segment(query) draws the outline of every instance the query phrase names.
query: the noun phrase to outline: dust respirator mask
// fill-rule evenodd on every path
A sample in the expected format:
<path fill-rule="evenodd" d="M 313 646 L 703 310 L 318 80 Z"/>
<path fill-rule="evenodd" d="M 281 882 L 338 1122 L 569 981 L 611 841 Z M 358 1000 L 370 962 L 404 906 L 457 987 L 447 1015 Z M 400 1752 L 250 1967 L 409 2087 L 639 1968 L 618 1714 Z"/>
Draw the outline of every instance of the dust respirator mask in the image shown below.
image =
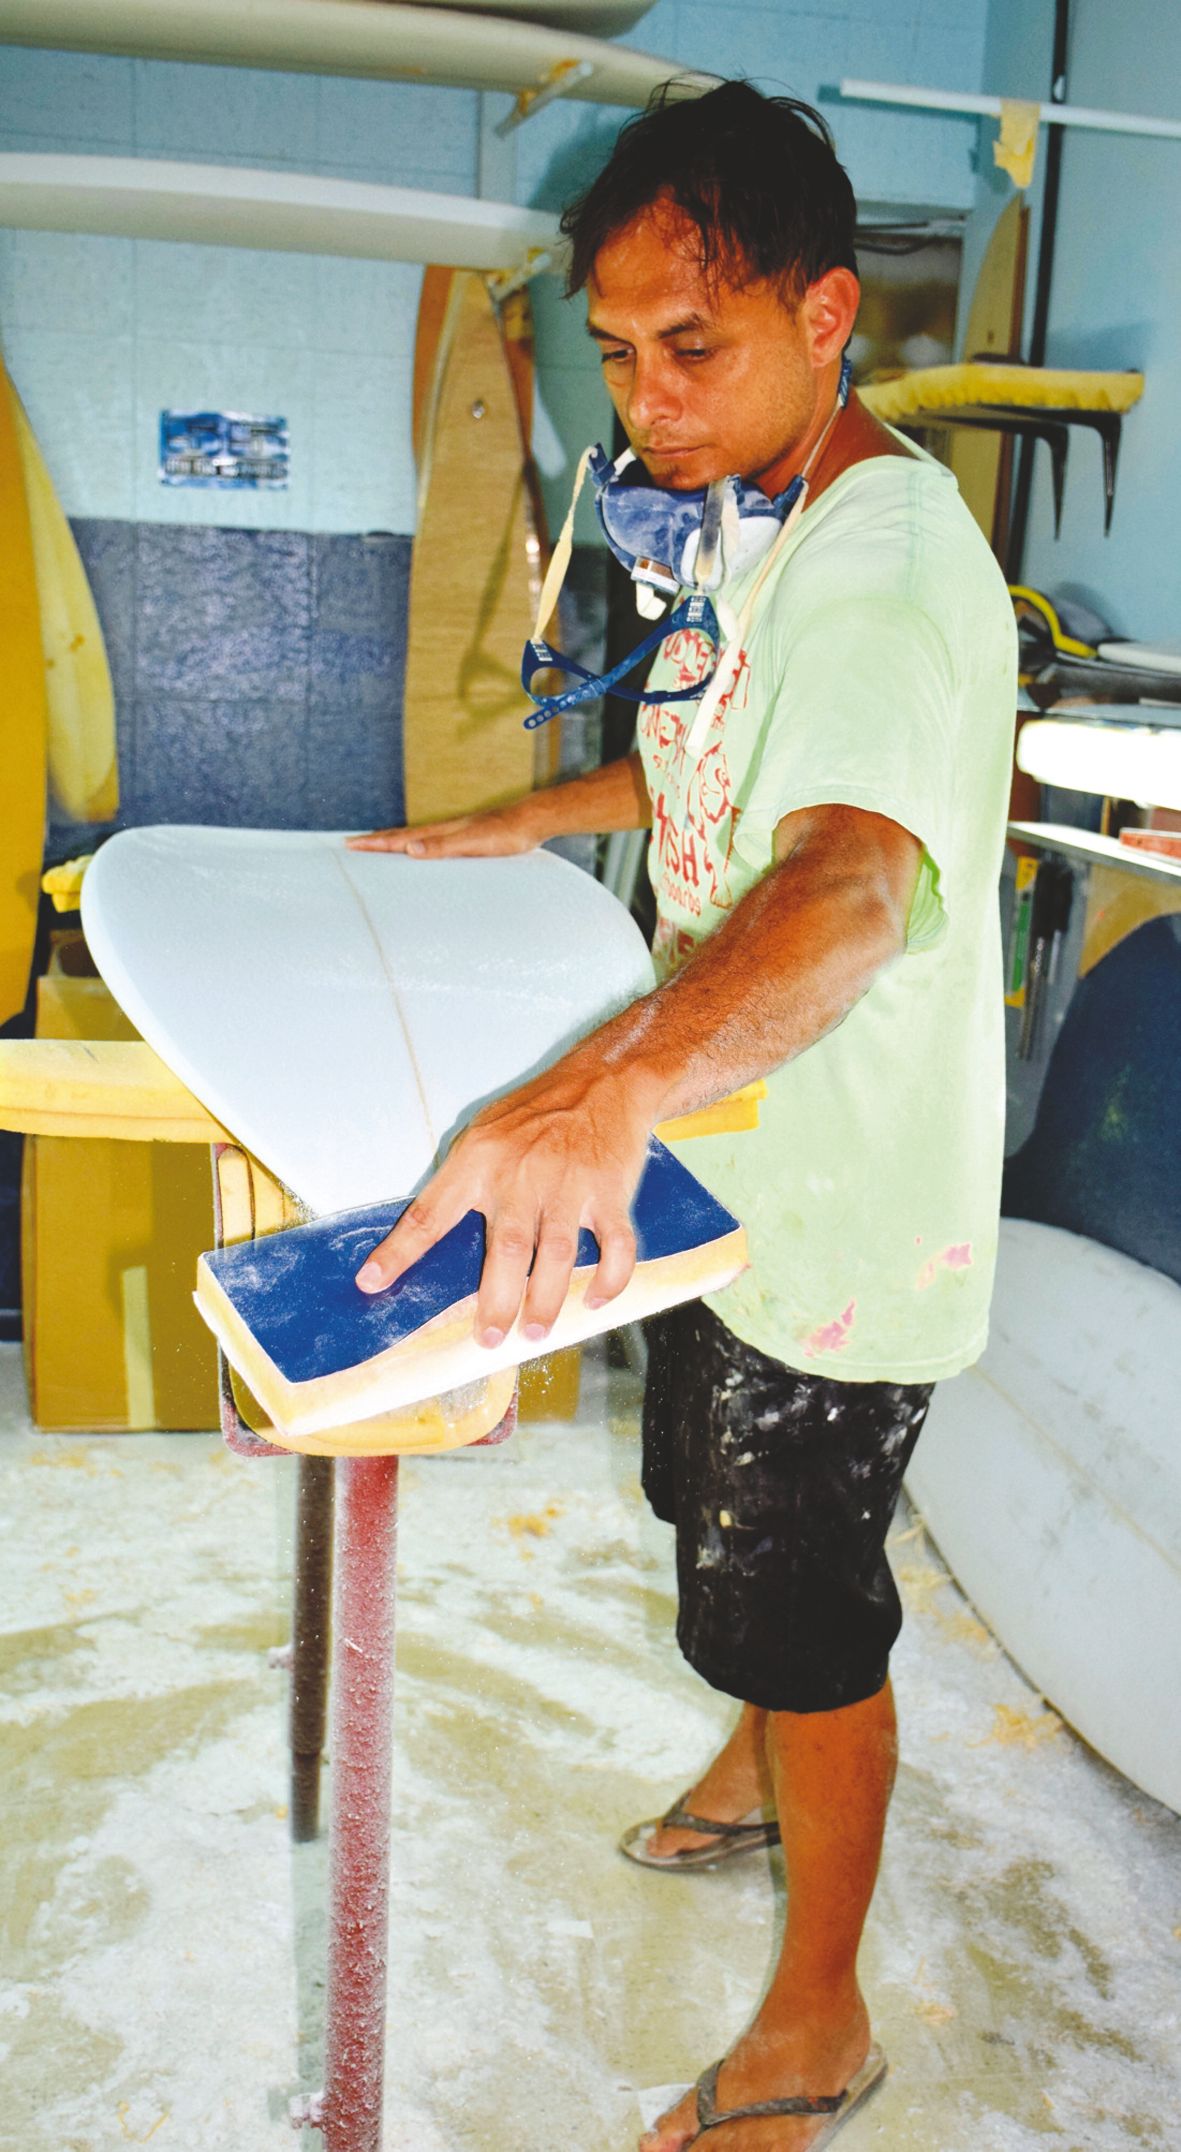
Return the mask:
<path fill-rule="evenodd" d="M 630 448 L 612 461 L 599 445 L 586 450 L 580 460 L 570 507 L 542 588 L 534 631 L 524 648 L 521 683 L 536 706 L 523 722 L 532 731 L 565 711 L 610 692 L 636 704 L 702 701 L 686 747 L 698 754 L 718 702 L 730 681 L 723 648 L 736 667 L 749 608 L 763 580 L 760 576 L 738 620 L 717 593 L 724 583 L 762 564 L 765 568 L 804 508 L 810 472 L 848 398 L 852 365 L 844 358 L 834 408 L 802 471 L 773 499 L 738 476 L 727 476 L 698 491 L 676 492 L 651 484 Z M 594 486 L 596 514 L 607 543 L 634 583 L 638 613 L 657 624 L 625 658 L 606 671 L 595 673 L 554 649 L 543 637 L 543 625 L 552 617 L 570 561 L 576 505 L 588 474 Z M 708 671 L 689 687 L 648 692 L 628 689 L 619 684 L 671 634 L 690 628 L 705 636 L 714 654 Z M 575 684 L 554 695 L 537 695 L 531 683 L 545 669 L 566 674 Z"/>

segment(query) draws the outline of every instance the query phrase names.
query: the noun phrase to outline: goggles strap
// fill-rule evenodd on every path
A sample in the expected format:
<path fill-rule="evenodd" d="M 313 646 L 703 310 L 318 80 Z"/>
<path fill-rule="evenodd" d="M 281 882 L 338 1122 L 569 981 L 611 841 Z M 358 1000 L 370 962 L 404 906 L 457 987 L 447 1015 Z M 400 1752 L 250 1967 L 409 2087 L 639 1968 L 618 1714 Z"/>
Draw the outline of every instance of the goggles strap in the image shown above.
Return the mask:
<path fill-rule="evenodd" d="M 522 687 L 532 696 L 531 681 L 536 672 L 545 669 L 559 670 L 573 677 L 579 684 L 557 695 L 536 699 L 536 708 L 523 720 L 525 729 L 534 730 L 565 711 L 609 692 L 640 705 L 647 702 L 674 703 L 695 700 L 713 677 L 713 670 L 687 688 L 650 693 L 623 688 L 618 684 L 671 634 L 688 627 L 704 634 L 718 651 L 721 645 L 721 631 L 717 613 L 709 597 L 696 591 L 655 627 L 632 652 L 605 673 L 595 673 L 576 661 L 564 657 L 539 638 L 533 638 L 526 644 L 521 671 Z"/>

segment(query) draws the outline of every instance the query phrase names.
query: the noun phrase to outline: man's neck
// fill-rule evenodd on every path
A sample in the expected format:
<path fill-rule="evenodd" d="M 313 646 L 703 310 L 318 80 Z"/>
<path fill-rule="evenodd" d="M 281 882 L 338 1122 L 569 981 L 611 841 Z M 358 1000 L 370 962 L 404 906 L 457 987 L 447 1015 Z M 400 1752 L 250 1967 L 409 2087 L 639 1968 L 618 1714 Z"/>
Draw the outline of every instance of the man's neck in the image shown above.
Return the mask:
<path fill-rule="evenodd" d="M 845 408 L 839 411 L 808 475 L 808 500 L 813 503 L 843 472 L 857 462 L 885 456 L 909 456 L 911 452 L 862 405 L 855 391 L 851 391 Z M 773 500 L 804 470 L 832 418 L 839 382 L 839 368 L 834 368 L 804 436 L 754 481 Z"/>

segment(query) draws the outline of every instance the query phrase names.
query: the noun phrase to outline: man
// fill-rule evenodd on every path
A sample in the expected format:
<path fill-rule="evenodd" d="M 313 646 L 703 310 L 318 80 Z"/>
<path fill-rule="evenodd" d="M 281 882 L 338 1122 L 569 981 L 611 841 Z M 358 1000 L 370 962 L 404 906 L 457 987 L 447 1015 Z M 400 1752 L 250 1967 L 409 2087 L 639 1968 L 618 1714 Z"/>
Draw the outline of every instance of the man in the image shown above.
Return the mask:
<path fill-rule="evenodd" d="M 855 1970 L 897 1757 L 888 1658 L 901 1615 L 883 1549 L 893 1505 L 936 1378 L 967 1366 L 983 1349 L 996 1239 L 1003 1105 L 998 878 L 1010 764 L 1015 672 L 1012 615 L 1001 577 L 947 474 L 838 393 L 858 301 L 852 193 L 821 121 L 810 109 L 729 83 L 694 103 L 660 103 L 625 128 L 608 166 L 565 220 L 609 394 L 631 444 L 657 486 L 684 493 L 736 472 L 774 499 L 810 464 L 807 503 L 767 569 L 700 752 L 689 752 L 695 701 L 644 703 L 635 755 L 494 812 L 357 841 L 423 858 L 523 851 L 556 834 L 650 826 L 660 985 L 516 1093 L 483 1112 L 359 1278 L 368 1290 L 385 1286 L 471 1207 L 485 1212 L 489 1245 L 475 1320 L 489 1346 L 518 1318 L 540 1344 L 564 1300 L 580 1224 L 592 1228 L 602 1251 L 591 1294 L 601 1304 L 621 1291 L 635 1260 L 628 1210 L 652 1125 L 766 1077 L 759 1130 L 695 1143 L 691 1164 L 747 1226 L 752 1266 L 730 1289 L 654 1325 L 645 1415 L 644 1486 L 677 1533 L 681 1645 L 693 1666 L 744 1706 L 734 1736 L 666 1822 L 628 1834 L 632 1855 L 671 1868 L 767 1840 L 766 1827 L 732 1833 L 772 1793 L 786 1860 L 789 1911 L 778 1970 L 758 2015 L 720 2067 L 646 2135 L 643 2152 L 677 2152 L 706 2131 L 719 2152 L 801 2152 L 827 2142 L 883 2073 Z M 709 646 L 685 629 L 658 652 L 647 690 L 691 685 L 710 669 Z M 723 591 L 733 617 L 756 584 L 749 569 Z"/>

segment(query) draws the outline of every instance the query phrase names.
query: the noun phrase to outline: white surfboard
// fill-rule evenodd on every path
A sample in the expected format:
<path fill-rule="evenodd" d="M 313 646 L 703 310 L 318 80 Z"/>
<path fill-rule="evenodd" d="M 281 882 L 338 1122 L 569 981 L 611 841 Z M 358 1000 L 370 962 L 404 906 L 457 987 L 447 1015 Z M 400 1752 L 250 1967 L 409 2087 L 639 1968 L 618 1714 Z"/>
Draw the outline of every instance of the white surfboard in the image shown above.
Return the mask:
<path fill-rule="evenodd" d="M 652 6 L 654 0 L 419 0 L 419 4 L 485 15 L 516 17 L 561 30 L 573 30 L 604 38 L 618 37 L 630 30 Z"/>
<path fill-rule="evenodd" d="M 684 95 L 700 94 L 714 79 L 678 69 L 674 63 L 565 28 L 523 19 L 514 6 L 514 20 L 440 5 L 403 5 L 394 0 L 195 0 L 0 0 L 0 42 L 186 61 L 422 82 L 516 93 L 547 88 L 561 69 L 564 95 L 594 103 L 642 106 L 656 85 L 674 77 Z M 590 15 L 594 0 L 577 0 L 579 17 Z"/>
<path fill-rule="evenodd" d="M 495 202 L 412 189 L 266 170 L 149 159 L 17 152 L 0 154 L 0 226 L 445 265 L 489 271 L 511 269 L 546 258 L 558 239 L 557 219 L 548 213 Z"/>
<path fill-rule="evenodd" d="M 908 1475 L 908 1488 L 948 1566 L 990 1628 L 1034 1685 L 1088 1742 L 1144 1791 L 1181 1812 L 1181 1287 L 1165 1276 L 1089 1239 L 1035 1222 L 1004 1219 L 989 1348 L 978 1367 L 936 1389 L 928 1424 Z"/>
<path fill-rule="evenodd" d="M 1017 738 L 1016 759 L 1018 767 L 1041 783 L 1113 798 L 1127 798 L 1169 808 L 1181 808 L 1181 729 L 1160 729 L 1149 723 L 1138 726 L 1046 718 L 1025 721 Z"/>
<path fill-rule="evenodd" d="M 513 859 L 428 862 L 348 851 L 340 835 L 169 827 L 121 832 L 100 849 L 83 883 L 82 914 L 89 947 L 108 986 L 149 1044 L 220 1122 L 316 1215 L 414 1193 L 450 1134 L 486 1102 L 549 1063 L 567 1044 L 654 984 L 645 940 L 623 906 L 585 872 L 544 851 Z"/>
<path fill-rule="evenodd" d="M 1098 643 L 1098 656 L 1118 666 L 1133 666 L 1175 674 L 1181 672 L 1181 642 L 1164 642 L 1149 644 L 1123 639 L 1113 640 Z"/>

